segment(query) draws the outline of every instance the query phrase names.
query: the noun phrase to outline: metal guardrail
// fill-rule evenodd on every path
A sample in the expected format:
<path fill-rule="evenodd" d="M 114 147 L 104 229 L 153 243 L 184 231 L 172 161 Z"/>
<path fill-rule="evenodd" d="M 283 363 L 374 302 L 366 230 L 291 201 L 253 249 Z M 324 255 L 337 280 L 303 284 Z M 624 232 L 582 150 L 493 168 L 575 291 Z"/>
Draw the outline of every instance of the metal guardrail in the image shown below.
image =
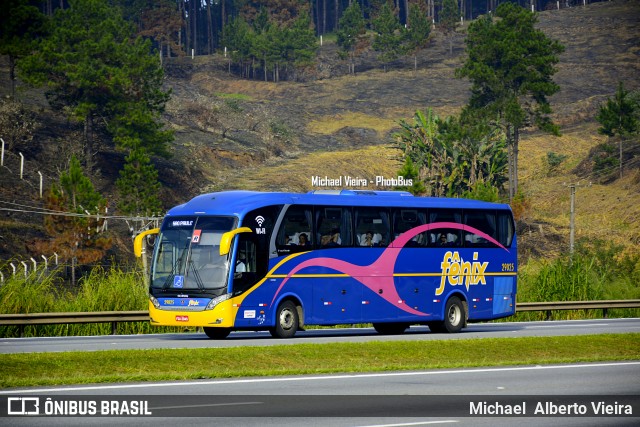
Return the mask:
<path fill-rule="evenodd" d="M 571 301 L 549 302 L 538 302 L 516 303 L 516 313 L 530 311 L 546 311 L 547 315 L 545 320 L 551 320 L 551 311 L 558 310 L 575 310 L 598 309 L 603 309 L 603 318 L 607 318 L 609 309 L 626 308 L 640 308 L 640 299 L 632 300 L 611 300 L 589 301 Z"/>
<path fill-rule="evenodd" d="M 20 326 L 22 337 L 22 327 L 30 325 L 40 325 L 86 323 L 112 323 L 112 334 L 116 334 L 117 324 L 121 322 L 141 322 L 149 320 L 149 311 L 109 311 L 107 312 L 78 312 L 54 313 L 8 314 L 0 314 L 0 326 L 8 326 L 13 325 Z M 540 302 L 525 302 L 516 304 L 516 313 L 538 311 L 547 311 L 547 320 L 551 320 L 551 312 L 557 310 L 576 310 L 599 309 L 603 310 L 603 318 L 607 317 L 609 309 L 626 308 L 640 308 L 640 299 L 632 300 L 616 300 L 582 301 Z"/>
<path fill-rule="evenodd" d="M 112 335 L 116 334 L 117 324 L 121 322 L 140 322 L 149 320 L 149 311 L 108 311 L 106 312 L 70 312 L 48 313 L 12 314 L 0 314 L 0 326 L 6 326 L 15 325 L 20 326 L 20 336 L 22 336 L 24 326 L 35 325 L 70 324 L 89 323 L 111 323 L 112 327 Z"/>

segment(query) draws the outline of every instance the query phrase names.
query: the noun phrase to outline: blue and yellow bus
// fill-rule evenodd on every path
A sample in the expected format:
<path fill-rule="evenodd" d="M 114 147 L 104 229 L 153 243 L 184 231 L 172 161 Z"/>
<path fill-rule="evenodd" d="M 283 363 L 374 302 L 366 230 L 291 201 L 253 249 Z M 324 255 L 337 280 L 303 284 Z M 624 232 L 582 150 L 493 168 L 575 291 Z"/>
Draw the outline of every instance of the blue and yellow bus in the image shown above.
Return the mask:
<path fill-rule="evenodd" d="M 289 338 L 306 325 L 371 324 L 381 334 L 400 334 L 413 324 L 428 325 L 432 332 L 457 332 L 469 323 L 514 315 L 516 294 L 517 250 L 513 215 L 508 205 L 462 199 L 415 197 L 408 192 L 340 190 L 320 190 L 304 194 L 231 191 L 200 195 L 168 212 L 159 228 L 138 235 L 133 246 L 139 256 L 144 235 L 157 233 L 150 269 L 150 322 L 154 325 L 202 327 L 210 338 L 224 339 L 232 330 L 269 330 L 274 337 Z"/>

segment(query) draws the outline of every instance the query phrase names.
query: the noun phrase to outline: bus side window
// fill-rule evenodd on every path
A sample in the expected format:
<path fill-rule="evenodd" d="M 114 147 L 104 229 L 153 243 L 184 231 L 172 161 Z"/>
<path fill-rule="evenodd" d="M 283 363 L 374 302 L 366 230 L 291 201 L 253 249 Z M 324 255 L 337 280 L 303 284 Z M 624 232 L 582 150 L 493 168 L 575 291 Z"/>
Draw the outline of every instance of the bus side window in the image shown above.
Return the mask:
<path fill-rule="evenodd" d="M 443 209 L 435 208 L 433 209 L 429 209 L 429 223 L 434 224 L 433 232 L 434 232 L 436 239 L 431 244 L 434 246 L 459 247 L 463 245 L 462 230 L 455 228 L 451 228 L 446 225 L 448 223 L 454 223 L 462 225 L 462 211 L 455 209 Z M 442 223 L 441 227 L 437 226 Z"/>
<path fill-rule="evenodd" d="M 310 250 L 313 246 L 313 237 L 311 225 L 312 221 L 312 210 L 310 206 L 299 206 L 295 205 L 289 207 L 277 232 L 276 243 L 276 248 L 279 255 L 295 252 Z"/>
<path fill-rule="evenodd" d="M 317 206 L 315 211 L 317 236 L 316 247 L 323 249 L 342 247 L 348 247 L 352 245 L 351 228 L 351 216 L 349 208 L 335 207 Z"/>
<path fill-rule="evenodd" d="M 484 236 L 478 233 L 482 233 L 492 238 L 496 238 L 496 218 L 495 211 L 479 211 L 470 210 L 465 211 L 464 220 L 465 225 L 464 238 L 464 243 L 466 247 L 493 247 L 494 245 Z"/>
<path fill-rule="evenodd" d="M 503 246 L 507 247 L 511 247 L 515 233 L 514 221 L 511 212 L 507 211 L 499 211 L 497 217 L 497 239 Z"/>
<path fill-rule="evenodd" d="M 387 209 L 383 208 L 359 208 L 354 208 L 355 236 L 355 245 L 363 247 L 386 247 L 390 242 L 390 230 L 389 215 Z"/>
<path fill-rule="evenodd" d="M 394 209 L 392 214 L 393 220 L 393 240 L 402 234 L 426 223 L 427 215 L 425 211 L 414 209 Z M 414 236 L 406 245 L 408 247 L 414 247 L 427 246 L 431 240 L 431 233 L 427 232 L 423 232 Z"/>

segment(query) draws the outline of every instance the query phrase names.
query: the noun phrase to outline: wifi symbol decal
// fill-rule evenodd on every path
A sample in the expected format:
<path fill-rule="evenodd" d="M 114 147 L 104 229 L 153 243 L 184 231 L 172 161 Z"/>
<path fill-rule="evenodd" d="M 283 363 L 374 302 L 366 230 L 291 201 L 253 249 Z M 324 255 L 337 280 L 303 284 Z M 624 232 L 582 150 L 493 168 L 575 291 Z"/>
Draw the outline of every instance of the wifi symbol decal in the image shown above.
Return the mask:
<path fill-rule="evenodd" d="M 265 220 L 265 218 L 261 216 L 257 216 L 255 219 L 256 223 L 261 227 Z"/>

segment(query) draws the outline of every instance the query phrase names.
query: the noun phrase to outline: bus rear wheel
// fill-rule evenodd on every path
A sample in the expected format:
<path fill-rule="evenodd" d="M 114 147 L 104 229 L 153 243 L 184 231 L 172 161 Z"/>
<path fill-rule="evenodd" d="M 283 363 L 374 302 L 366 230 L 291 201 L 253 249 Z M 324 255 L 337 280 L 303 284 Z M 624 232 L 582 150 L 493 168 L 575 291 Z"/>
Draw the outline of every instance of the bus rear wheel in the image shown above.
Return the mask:
<path fill-rule="evenodd" d="M 299 326 L 299 319 L 297 307 L 292 301 L 283 301 L 278 307 L 276 315 L 276 325 L 269 330 L 272 336 L 276 338 L 290 338 L 294 336 Z"/>
<path fill-rule="evenodd" d="M 448 299 L 445 307 L 444 320 L 440 322 L 429 322 L 428 325 L 431 331 L 436 333 L 440 333 L 444 332 L 453 333 L 459 332 L 466 324 L 467 315 L 465 303 L 458 297 L 455 296 Z"/>
<path fill-rule="evenodd" d="M 226 328 L 206 327 L 202 327 L 205 333 L 209 338 L 214 339 L 225 339 L 230 334 L 231 330 L 232 329 Z"/>
<path fill-rule="evenodd" d="M 397 335 L 402 334 L 406 330 L 409 325 L 404 323 L 374 323 L 373 326 L 378 333 L 382 335 Z"/>

